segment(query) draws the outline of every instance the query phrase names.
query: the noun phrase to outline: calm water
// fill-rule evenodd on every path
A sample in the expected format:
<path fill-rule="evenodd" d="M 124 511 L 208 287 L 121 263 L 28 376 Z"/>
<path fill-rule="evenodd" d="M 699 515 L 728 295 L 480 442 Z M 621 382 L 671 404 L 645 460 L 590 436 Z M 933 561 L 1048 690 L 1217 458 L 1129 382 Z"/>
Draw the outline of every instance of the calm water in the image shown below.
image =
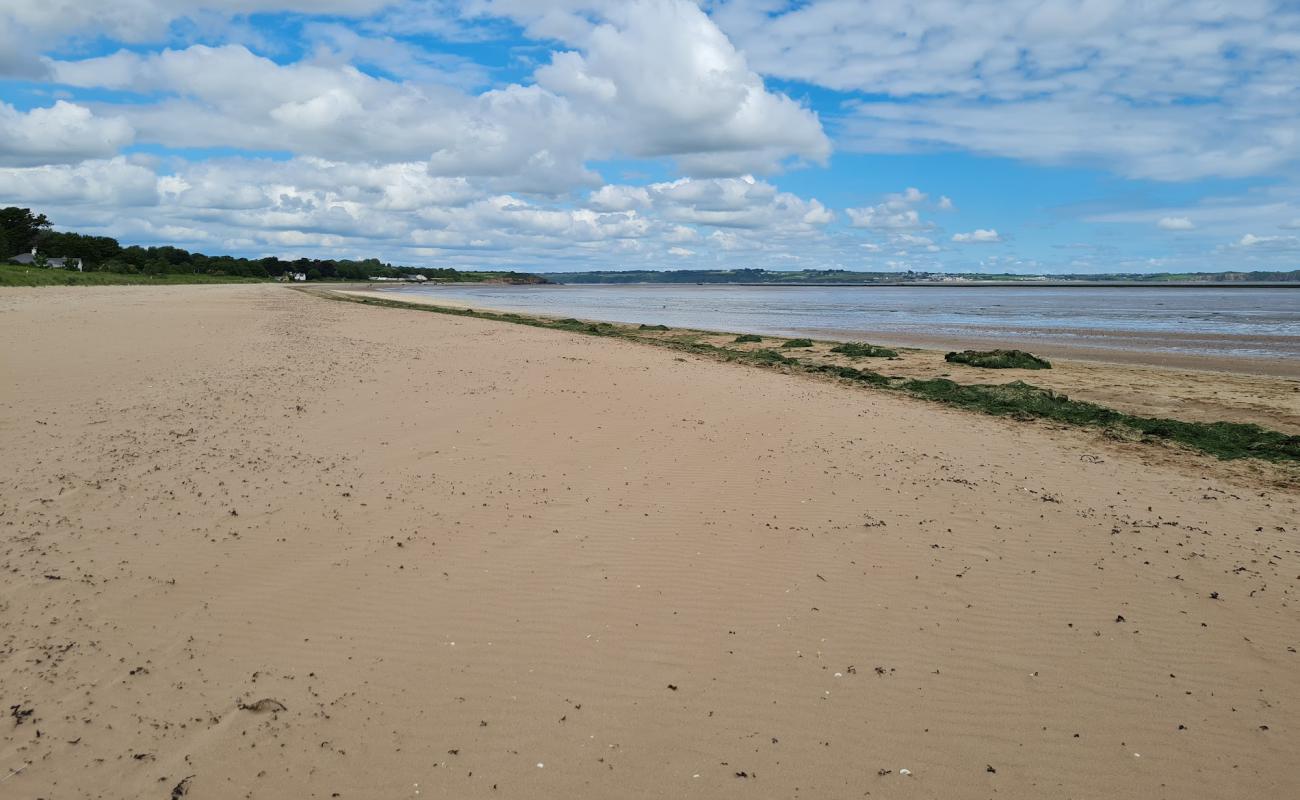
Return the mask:
<path fill-rule="evenodd" d="M 478 307 L 616 322 L 641 323 L 777 335 L 815 334 L 831 339 L 865 339 L 885 343 L 983 341 L 1057 346 L 1058 351 L 1115 350 L 1241 358 L 1300 359 L 1300 290 L 1261 289 L 854 287 L 634 286 L 533 286 L 408 287 L 397 291 L 443 297 Z"/>

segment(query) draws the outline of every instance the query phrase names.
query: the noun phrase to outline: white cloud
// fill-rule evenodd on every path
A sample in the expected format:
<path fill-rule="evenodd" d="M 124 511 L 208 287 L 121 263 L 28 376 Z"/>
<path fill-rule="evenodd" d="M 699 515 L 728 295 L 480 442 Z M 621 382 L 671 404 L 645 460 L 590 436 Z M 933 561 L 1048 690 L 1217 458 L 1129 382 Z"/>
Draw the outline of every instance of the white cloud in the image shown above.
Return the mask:
<path fill-rule="evenodd" d="M 610 266 L 611 257 L 652 269 L 669 262 L 700 266 L 726 252 L 745 251 L 753 264 L 774 266 L 814 256 L 827 245 L 822 231 L 833 215 L 819 201 L 784 192 L 756 177 L 682 179 L 639 186 L 607 185 L 591 193 L 585 201 L 528 197 L 492 191 L 488 182 L 431 174 L 424 163 L 363 164 L 308 157 L 279 161 L 231 157 L 207 162 L 176 162 L 159 177 L 150 164 L 119 158 L 75 165 L 0 169 L 0 204 L 15 202 L 44 210 L 62 228 L 207 251 L 343 258 L 380 256 L 396 263 L 551 267 Z"/>
<path fill-rule="evenodd" d="M 184 18 L 201 19 L 207 14 L 225 17 L 262 12 L 284 11 L 319 14 L 360 15 L 376 12 L 391 4 L 391 0 L 115 0 L 111 2 L 87 2 L 83 0 L 6 0 L 0 11 L 0 22 L 46 43 L 56 41 L 58 37 L 90 32 L 121 41 L 138 42 L 158 41 L 166 35 L 172 22 Z"/>
<path fill-rule="evenodd" d="M 476 95 L 455 86 L 457 63 L 441 64 L 392 39 L 361 36 L 334 24 L 308 26 L 319 46 L 312 57 L 282 64 L 237 45 L 199 45 L 147 55 L 125 50 L 104 57 L 47 63 L 59 83 L 80 88 L 105 88 L 157 95 L 158 101 L 126 104 L 100 103 L 96 110 L 121 116 L 139 141 L 175 147 L 229 147 L 257 151 L 279 151 L 334 160 L 399 162 L 425 158 L 436 175 L 487 178 L 495 190 L 554 193 L 601 183 L 588 162 L 618 157 L 675 159 L 683 170 L 708 177 L 777 170 L 790 159 L 824 161 L 831 147 L 816 115 L 784 95 L 770 92 L 707 15 L 687 0 L 640 0 L 610 5 L 594 19 L 570 26 L 570 49 L 557 52 L 535 72 L 535 85 L 504 85 Z M 400 77 L 381 77 L 359 70 L 352 62 L 375 65 Z"/>
<path fill-rule="evenodd" d="M 149 168 L 128 162 L 125 158 L 118 157 L 110 160 L 93 160 L 74 165 L 45 165 L 33 167 L 0 168 L 0 198 L 5 204 L 16 203 L 43 208 L 72 205 L 93 204 L 111 210 L 122 207 L 147 206 L 158 203 L 156 174 Z"/>
<path fill-rule="evenodd" d="M 1300 251 L 1300 237 L 1292 236 L 1260 236 L 1247 233 L 1236 243 L 1236 247 L 1277 252 L 1285 252 Z"/>
<path fill-rule="evenodd" d="M 535 73 L 539 85 L 569 99 L 582 114 L 608 115 L 613 134 L 632 155 L 689 157 L 705 153 L 731 156 L 727 171 L 771 170 L 788 154 L 824 162 L 831 148 L 816 115 L 784 96 L 767 91 L 761 78 L 749 68 L 743 56 L 700 8 L 687 0 L 636 0 L 609 5 L 600 23 L 566 34 L 580 49 L 554 53 L 550 62 Z"/>
<path fill-rule="evenodd" d="M 1265 174 L 1300 157 L 1300 137 L 1295 134 L 1294 110 L 1300 103 L 1300 84 L 1292 78 L 1300 31 L 1300 6 L 1279 0 L 1221 4 L 1175 0 L 1129 3 L 1112 0 L 980 0 L 902 4 L 893 0 L 721 1 L 713 16 L 764 74 L 888 99 L 857 105 L 843 123 L 842 144 L 852 149 L 890 153 L 935 149 L 966 150 L 1033 161 L 1100 163 L 1131 176 L 1168 180 Z"/>
<path fill-rule="evenodd" d="M 21 112 L 0 101 L 0 165 L 24 166 L 76 162 L 84 159 L 114 155 L 124 146 L 131 143 L 134 133 L 130 125 L 119 117 L 98 117 L 85 107 L 60 100 L 49 108 L 35 108 L 27 112 Z"/>
<path fill-rule="evenodd" d="M 604 185 L 598 190 L 591 193 L 588 199 L 588 205 L 593 208 L 604 211 L 622 211 L 647 207 L 652 203 L 647 189 L 643 187 L 613 185 Z"/>
<path fill-rule="evenodd" d="M 877 230 L 889 230 L 896 231 L 921 229 L 927 227 L 929 223 L 923 223 L 916 206 L 928 199 L 928 195 L 913 187 L 909 187 L 901 193 L 887 195 L 884 201 L 877 205 L 859 208 L 849 208 L 845 210 L 853 227 Z"/>
<path fill-rule="evenodd" d="M 1185 231 L 1194 230 L 1196 226 L 1188 217 L 1182 216 L 1175 217 L 1171 216 L 1161 217 L 1157 224 L 1160 229 L 1168 231 Z"/>
<path fill-rule="evenodd" d="M 996 230 L 992 229 L 977 229 L 968 233 L 957 233 L 952 236 L 952 241 L 958 243 L 974 244 L 985 243 L 997 243 L 1003 241 L 1002 238 Z"/>
<path fill-rule="evenodd" d="M 675 181 L 650 184 L 645 190 L 654 210 L 664 219 L 674 223 L 728 228 L 762 230 L 775 233 L 811 233 L 833 220 L 833 213 L 815 199 L 803 199 L 793 194 L 779 191 L 774 185 L 748 176 L 738 178 L 680 179 Z"/>

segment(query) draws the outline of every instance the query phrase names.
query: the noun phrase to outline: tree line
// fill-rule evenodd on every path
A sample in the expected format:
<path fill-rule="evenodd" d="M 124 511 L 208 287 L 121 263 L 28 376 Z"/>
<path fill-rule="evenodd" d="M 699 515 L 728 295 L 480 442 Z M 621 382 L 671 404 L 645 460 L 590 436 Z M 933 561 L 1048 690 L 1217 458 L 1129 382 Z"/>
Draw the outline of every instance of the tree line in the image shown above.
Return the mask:
<path fill-rule="evenodd" d="M 520 283 L 545 282 L 535 276 L 514 272 L 492 273 L 459 271 L 451 268 L 422 268 L 394 266 L 374 258 L 359 260 L 335 259 L 307 259 L 284 260 L 274 257 L 252 259 L 221 255 L 211 256 L 171 246 L 142 247 L 137 245 L 122 246 L 115 238 L 54 231 L 47 217 L 25 208 L 9 207 L 0 210 L 0 262 L 31 251 L 34 246 L 43 256 L 81 258 L 84 270 L 129 274 L 165 275 L 172 274 L 202 274 L 274 279 L 288 273 L 304 273 L 308 280 L 366 280 L 372 277 L 395 278 L 419 274 L 431 281 L 448 282 L 480 281 L 490 277 Z"/>

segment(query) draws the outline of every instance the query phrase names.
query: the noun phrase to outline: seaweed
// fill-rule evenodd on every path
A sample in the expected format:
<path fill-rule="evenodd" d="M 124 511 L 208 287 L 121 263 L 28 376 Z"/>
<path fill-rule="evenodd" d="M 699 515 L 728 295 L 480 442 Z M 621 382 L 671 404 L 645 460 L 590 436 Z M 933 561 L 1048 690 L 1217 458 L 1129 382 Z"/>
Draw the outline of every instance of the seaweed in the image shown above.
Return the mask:
<path fill-rule="evenodd" d="M 831 348 L 832 353 L 842 354 L 854 358 L 864 357 L 883 358 L 894 358 L 898 356 L 898 352 L 892 349 L 863 342 L 848 342 Z"/>
<path fill-rule="evenodd" d="M 970 350 L 946 353 L 945 360 L 950 363 L 958 363 L 981 368 L 996 369 L 1050 369 L 1052 365 L 1049 361 L 1020 350 L 1010 350 L 999 349 L 988 351 L 978 351 Z"/>

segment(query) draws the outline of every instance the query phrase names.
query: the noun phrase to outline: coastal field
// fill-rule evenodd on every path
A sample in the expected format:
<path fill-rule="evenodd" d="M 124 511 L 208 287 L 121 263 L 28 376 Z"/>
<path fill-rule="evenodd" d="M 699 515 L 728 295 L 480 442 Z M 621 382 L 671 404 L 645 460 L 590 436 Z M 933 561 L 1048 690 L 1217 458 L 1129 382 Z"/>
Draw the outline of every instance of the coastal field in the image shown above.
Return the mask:
<path fill-rule="evenodd" d="M 0 289 L 0 698 L 0 797 L 513 797 L 1284 798 L 1300 794 L 1300 496 L 1293 466 L 1109 437 L 1104 430 L 988 416 L 884 391 L 609 337 L 350 302 L 266 285 Z M 1188 413 L 1296 431 L 1287 378 L 1243 375 L 1215 390 L 1213 373 L 1167 380 L 1142 367 L 1068 366 L 1032 378 L 1077 383 L 1133 413 Z M 967 380 L 968 374 L 916 350 L 890 368 Z M 1165 383 L 1158 396 L 1123 390 Z"/>

